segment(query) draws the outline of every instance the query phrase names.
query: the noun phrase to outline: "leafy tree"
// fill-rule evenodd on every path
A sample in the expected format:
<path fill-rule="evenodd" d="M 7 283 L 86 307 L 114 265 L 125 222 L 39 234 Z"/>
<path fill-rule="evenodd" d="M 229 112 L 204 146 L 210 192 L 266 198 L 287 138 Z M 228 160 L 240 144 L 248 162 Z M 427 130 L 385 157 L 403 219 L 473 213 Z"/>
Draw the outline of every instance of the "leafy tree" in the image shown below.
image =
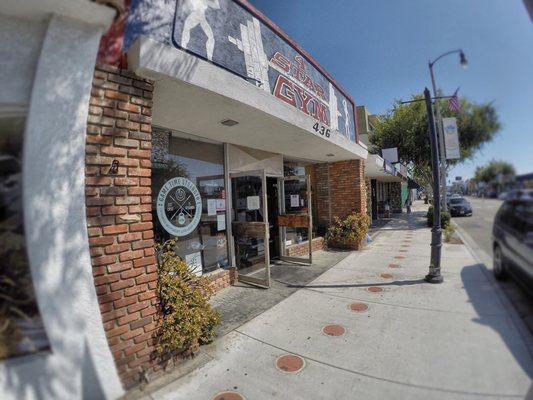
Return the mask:
<path fill-rule="evenodd" d="M 507 162 L 503 161 L 492 160 L 485 166 L 476 167 L 474 179 L 477 182 L 482 182 L 487 184 L 491 184 L 499 182 L 501 176 L 501 180 L 506 181 L 512 180 L 516 174 L 515 170 L 513 165 Z"/>
<path fill-rule="evenodd" d="M 384 148 L 397 147 L 400 161 L 406 163 L 412 162 L 414 176 L 425 187 L 433 187 L 431 168 L 431 156 L 426 106 L 422 95 L 413 95 L 412 100 L 422 100 L 403 105 L 396 101 L 391 110 L 373 121 L 374 134 L 369 137 L 373 150 L 378 151 Z M 501 127 L 496 111 L 492 103 L 475 104 L 462 97 L 460 103 L 460 111 L 456 113 L 449 110 L 448 101 L 444 99 L 440 104 L 443 117 L 456 117 L 458 121 L 458 126 L 461 156 L 461 160 L 448 160 L 448 168 L 452 167 L 458 163 L 470 158 L 486 143 L 492 140 Z"/>

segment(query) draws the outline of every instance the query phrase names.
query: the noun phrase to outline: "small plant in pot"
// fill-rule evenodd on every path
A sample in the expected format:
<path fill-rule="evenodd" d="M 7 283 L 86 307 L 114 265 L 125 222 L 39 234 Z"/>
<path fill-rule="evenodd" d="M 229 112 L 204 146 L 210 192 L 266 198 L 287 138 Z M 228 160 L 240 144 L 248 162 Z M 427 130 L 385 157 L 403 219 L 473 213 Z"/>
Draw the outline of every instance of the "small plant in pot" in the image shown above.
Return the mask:
<path fill-rule="evenodd" d="M 326 236 L 327 243 L 330 247 L 348 250 L 357 250 L 361 249 L 370 226 L 370 220 L 369 215 L 353 213 L 343 219 L 335 218 L 333 225 L 329 227 Z"/>

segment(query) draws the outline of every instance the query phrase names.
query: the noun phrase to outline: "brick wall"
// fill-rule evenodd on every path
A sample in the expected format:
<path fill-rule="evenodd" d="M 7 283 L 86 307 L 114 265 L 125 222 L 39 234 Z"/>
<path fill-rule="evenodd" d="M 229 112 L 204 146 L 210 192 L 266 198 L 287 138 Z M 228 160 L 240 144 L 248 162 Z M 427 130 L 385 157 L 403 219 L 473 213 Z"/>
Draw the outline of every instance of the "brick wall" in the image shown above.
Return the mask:
<path fill-rule="evenodd" d="M 156 295 L 157 271 L 154 247 L 151 205 L 151 113 L 153 84 L 129 72 L 108 66 L 98 66 L 95 70 L 89 111 L 86 150 L 86 198 L 88 229 L 94 279 L 107 339 L 124 386 L 128 388 L 138 383 L 142 367 L 157 365 L 154 356 L 154 336 L 157 325 L 157 299 Z M 109 172 L 114 160 L 118 161 L 118 169 L 114 175 Z"/>
<path fill-rule="evenodd" d="M 308 241 L 306 241 L 301 243 L 292 245 L 286 248 L 287 256 L 292 257 L 303 257 L 308 255 L 309 248 Z M 313 238 L 312 245 L 312 252 L 318 251 L 323 249 L 324 245 L 324 237 L 317 237 Z"/>
<path fill-rule="evenodd" d="M 329 164 L 327 163 L 313 164 L 312 184 L 313 188 L 313 198 L 316 209 L 316 225 L 319 227 L 324 227 L 329 225 L 330 221 L 330 207 L 329 184 Z"/>
<path fill-rule="evenodd" d="M 317 209 L 318 224 L 329 224 L 334 217 L 338 217 L 343 218 L 352 213 L 366 213 L 366 187 L 364 175 L 364 161 L 360 160 L 348 160 L 331 163 L 323 163 L 314 165 L 316 179 L 314 183 Z"/>
<path fill-rule="evenodd" d="M 229 286 L 235 282 L 235 272 L 233 267 L 228 269 L 219 269 L 205 275 L 204 276 L 208 279 L 210 287 L 212 288 L 215 293 Z"/>

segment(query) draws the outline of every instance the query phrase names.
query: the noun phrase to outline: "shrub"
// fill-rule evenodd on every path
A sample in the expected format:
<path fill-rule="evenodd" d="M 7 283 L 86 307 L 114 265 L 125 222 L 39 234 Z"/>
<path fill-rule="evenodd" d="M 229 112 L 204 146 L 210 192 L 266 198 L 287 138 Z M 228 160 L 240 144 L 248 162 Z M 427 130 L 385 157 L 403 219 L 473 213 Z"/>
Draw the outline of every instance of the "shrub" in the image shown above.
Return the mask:
<path fill-rule="evenodd" d="M 211 342 L 216 335 L 216 328 L 220 322 L 219 314 L 210 307 L 209 300 L 213 292 L 206 277 L 197 276 L 181 258 L 175 253 L 176 239 L 171 239 L 163 244 L 155 246 L 158 252 L 158 272 L 159 276 L 158 287 L 160 306 L 163 314 L 163 318 L 158 337 L 157 352 L 162 353 L 169 353 L 174 354 L 197 348 L 199 344 Z"/>
<path fill-rule="evenodd" d="M 441 228 L 444 229 L 450 224 L 451 217 L 450 213 L 441 211 Z M 430 206 L 427 212 L 426 216 L 427 220 L 427 225 L 430 227 L 434 226 L 433 225 L 433 206 Z"/>
<path fill-rule="evenodd" d="M 335 218 L 333 225 L 329 227 L 326 235 L 326 239 L 329 245 L 336 247 L 344 245 L 357 248 L 366 236 L 368 232 L 371 223 L 369 215 L 363 214 L 359 214 L 353 213 L 343 219 Z"/>
<path fill-rule="evenodd" d="M 444 230 L 444 236 L 445 242 L 449 243 L 451 240 L 455 232 L 455 228 L 453 224 L 451 222 Z"/>

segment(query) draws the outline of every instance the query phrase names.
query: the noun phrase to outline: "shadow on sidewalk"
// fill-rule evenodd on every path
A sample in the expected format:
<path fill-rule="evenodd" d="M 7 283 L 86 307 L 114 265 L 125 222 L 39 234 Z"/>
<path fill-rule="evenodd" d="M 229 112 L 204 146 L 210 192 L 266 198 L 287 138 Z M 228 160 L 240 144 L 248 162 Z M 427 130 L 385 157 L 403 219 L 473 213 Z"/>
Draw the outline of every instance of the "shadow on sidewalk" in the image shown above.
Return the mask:
<path fill-rule="evenodd" d="M 483 276 L 490 282 L 489 275 L 491 273 L 485 265 L 478 263 L 464 267 L 461 271 L 461 279 L 470 301 L 479 316 L 472 321 L 490 327 L 496 331 L 521 367 L 530 378 L 533 378 L 533 370 L 532 351 L 527 344 L 532 342 L 523 336 L 529 334 L 525 329 L 523 333 L 519 331 L 510 317 L 504 318 L 495 318 L 493 311 L 487 309 L 487 304 L 490 304 L 489 297 L 497 296 L 494 289 L 489 291 L 480 289 L 479 285 L 482 280 L 471 278 L 476 275 Z M 502 309 L 506 310 L 502 303 Z M 485 351 L 491 352 L 489 348 Z"/>

